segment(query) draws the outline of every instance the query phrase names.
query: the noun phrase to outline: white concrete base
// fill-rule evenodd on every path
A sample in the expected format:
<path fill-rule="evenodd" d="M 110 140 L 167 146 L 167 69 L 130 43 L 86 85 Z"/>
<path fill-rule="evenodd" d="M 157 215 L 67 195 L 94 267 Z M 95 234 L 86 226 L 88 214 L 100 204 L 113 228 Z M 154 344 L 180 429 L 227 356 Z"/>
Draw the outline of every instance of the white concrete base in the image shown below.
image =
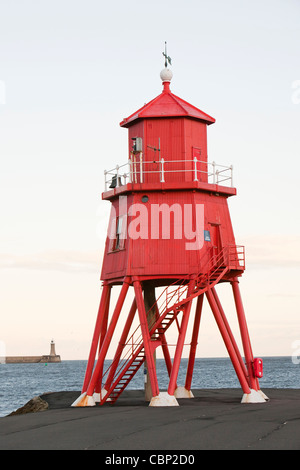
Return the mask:
<path fill-rule="evenodd" d="M 244 394 L 242 399 L 241 403 L 249 404 L 256 403 L 265 403 L 266 401 L 265 399 L 260 392 L 261 391 L 256 391 L 252 389 L 250 394 Z"/>
<path fill-rule="evenodd" d="M 100 403 L 106 395 L 108 393 L 106 389 L 102 388 L 101 392 L 99 393 L 95 393 L 94 392 L 93 397 L 96 403 Z M 109 399 L 108 397 L 107 401 L 111 401 L 110 397 Z"/>
<path fill-rule="evenodd" d="M 194 397 L 193 393 L 185 388 L 186 387 L 181 386 L 179 387 L 177 387 L 174 393 L 174 395 L 177 399 L 182 398 L 194 398 Z"/>
<path fill-rule="evenodd" d="M 258 393 L 262 394 L 260 395 L 266 400 L 264 401 L 269 401 L 269 398 L 264 394 L 265 393 L 260 390 L 258 390 Z"/>
<path fill-rule="evenodd" d="M 179 406 L 179 405 L 175 397 L 175 396 L 170 395 L 166 392 L 160 392 L 158 396 L 152 398 L 150 402 L 149 406 L 156 407 L 175 406 Z"/>
<path fill-rule="evenodd" d="M 75 400 L 71 406 L 74 407 L 88 407 L 95 406 L 96 404 L 94 399 L 93 396 L 88 396 L 87 397 L 86 392 L 85 392 L 79 396 L 78 399 Z"/>

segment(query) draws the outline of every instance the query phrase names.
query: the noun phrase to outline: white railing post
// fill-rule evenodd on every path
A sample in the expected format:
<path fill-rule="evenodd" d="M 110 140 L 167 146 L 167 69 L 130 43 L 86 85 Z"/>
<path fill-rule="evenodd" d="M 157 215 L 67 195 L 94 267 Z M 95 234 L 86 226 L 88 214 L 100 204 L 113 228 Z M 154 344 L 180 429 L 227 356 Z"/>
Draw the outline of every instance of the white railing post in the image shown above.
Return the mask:
<path fill-rule="evenodd" d="M 116 173 L 117 171 L 116 178 L 116 187 L 120 186 L 119 185 L 119 165 L 117 165 L 116 168 Z"/>
<path fill-rule="evenodd" d="M 105 169 L 104 173 L 105 183 L 105 191 L 107 191 L 107 181 L 106 174 L 107 176 L 107 172 Z"/>
<path fill-rule="evenodd" d="M 198 181 L 197 172 L 197 157 L 194 157 L 194 181 Z"/>
<path fill-rule="evenodd" d="M 231 172 L 231 187 L 233 187 L 233 165 L 230 166 Z"/>
<path fill-rule="evenodd" d="M 216 181 L 218 185 L 219 183 L 219 170 L 216 170 Z"/>
<path fill-rule="evenodd" d="M 142 156 L 142 152 L 140 152 L 140 183 L 143 183 L 143 164 L 142 166 L 143 161 Z"/>
<path fill-rule="evenodd" d="M 215 167 L 216 165 L 214 161 L 212 162 L 213 174 L 213 184 L 215 184 Z"/>
<path fill-rule="evenodd" d="M 133 179 L 132 170 L 132 162 L 130 158 L 129 159 L 128 163 L 129 165 L 129 183 L 132 183 Z"/>
<path fill-rule="evenodd" d="M 161 162 L 161 181 L 159 182 L 165 182 L 164 175 L 164 160 L 162 157 Z"/>
<path fill-rule="evenodd" d="M 134 153 L 133 158 L 133 165 L 134 179 L 134 183 L 137 183 L 137 172 L 136 161 L 136 157 Z"/>

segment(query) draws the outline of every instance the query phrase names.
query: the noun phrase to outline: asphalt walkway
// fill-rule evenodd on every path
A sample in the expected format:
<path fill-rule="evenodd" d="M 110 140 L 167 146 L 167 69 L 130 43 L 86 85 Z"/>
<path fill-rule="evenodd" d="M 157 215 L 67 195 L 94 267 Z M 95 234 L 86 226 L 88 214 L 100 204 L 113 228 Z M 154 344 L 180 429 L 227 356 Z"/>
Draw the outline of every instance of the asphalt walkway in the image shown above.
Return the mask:
<path fill-rule="evenodd" d="M 31 413 L 0 418 L 0 450 L 104 450 L 103 458 L 115 458 L 123 455 L 122 451 L 126 451 L 126 455 L 134 455 L 143 450 L 151 451 L 149 455 L 156 455 L 170 450 L 174 455 L 188 451 L 191 455 L 193 451 L 206 450 L 300 450 L 300 390 L 288 389 L 263 389 L 264 393 L 270 398 L 269 402 L 261 404 L 241 404 L 242 391 L 234 389 L 220 390 L 192 390 L 196 398 L 178 400 L 180 407 L 150 408 L 143 399 L 143 391 L 126 391 L 116 404 L 84 408 L 75 408 L 69 407 L 80 393 L 76 392 L 62 392 L 46 394 L 40 397 L 49 403 L 49 409 L 35 413 Z M 134 460 L 125 463 L 135 467 Z"/>

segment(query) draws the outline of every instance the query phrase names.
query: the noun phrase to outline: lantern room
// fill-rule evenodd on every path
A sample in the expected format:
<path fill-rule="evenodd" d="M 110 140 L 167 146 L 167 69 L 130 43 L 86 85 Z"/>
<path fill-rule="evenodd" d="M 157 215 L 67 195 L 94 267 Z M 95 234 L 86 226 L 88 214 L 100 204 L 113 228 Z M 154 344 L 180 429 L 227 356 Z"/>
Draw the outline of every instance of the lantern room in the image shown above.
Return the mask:
<path fill-rule="evenodd" d="M 170 89 L 170 83 L 172 76 L 170 70 L 164 69 L 161 74 L 163 85 L 163 92 L 119 124 L 123 127 L 128 128 L 129 154 L 135 172 L 136 181 L 143 182 L 150 182 L 155 183 L 159 181 L 162 171 L 166 182 L 187 182 L 194 181 L 195 177 L 200 181 L 207 181 L 207 125 L 213 124 L 216 120 L 202 111 L 173 94 Z M 143 175 L 142 181 L 139 176 Z M 140 171 L 135 170 L 136 166 Z"/>

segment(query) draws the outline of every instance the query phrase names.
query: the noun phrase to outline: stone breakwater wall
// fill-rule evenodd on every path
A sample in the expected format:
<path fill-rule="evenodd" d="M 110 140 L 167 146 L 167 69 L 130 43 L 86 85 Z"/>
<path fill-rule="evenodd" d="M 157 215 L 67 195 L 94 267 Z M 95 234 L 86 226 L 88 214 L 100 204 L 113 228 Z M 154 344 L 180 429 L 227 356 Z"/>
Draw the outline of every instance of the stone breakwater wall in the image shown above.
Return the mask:
<path fill-rule="evenodd" d="M 48 355 L 43 355 L 41 356 L 6 356 L 1 362 L 9 364 L 26 363 L 57 363 L 61 362 L 61 359 L 59 355 L 52 356 Z"/>

